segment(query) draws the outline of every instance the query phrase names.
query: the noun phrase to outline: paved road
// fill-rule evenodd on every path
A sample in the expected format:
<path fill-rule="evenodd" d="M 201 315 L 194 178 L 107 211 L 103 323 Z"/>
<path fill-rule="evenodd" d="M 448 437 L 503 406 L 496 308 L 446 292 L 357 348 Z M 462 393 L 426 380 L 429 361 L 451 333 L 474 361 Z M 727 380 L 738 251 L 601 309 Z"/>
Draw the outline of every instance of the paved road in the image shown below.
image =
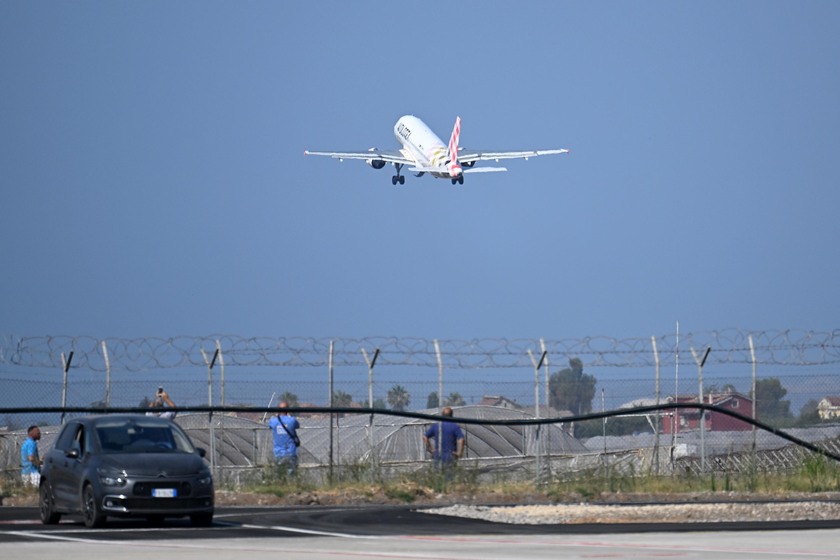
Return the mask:
<path fill-rule="evenodd" d="M 352 508 L 307 507 L 303 508 L 219 508 L 213 528 L 192 528 L 186 520 L 168 520 L 157 528 L 135 520 L 112 520 L 104 530 L 86 530 L 78 519 L 68 518 L 56 526 L 41 526 L 35 508 L 0 508 L 0 546 L 4 558 L 59 558 L 67 560 L 115 557 L 121 560 L 147 560 L 151 556 L 185 559 L 222 560 L 247 554 L 248 560 L 276 558 L 279 552 L 286 559 L 334 560 L 338 558 L 363 558 L 491 560 L 505 558 L 614 558 L 743 559 L 840 558 L 840 522 L 814 523 L 666 526 L 623 525 L 603 526 L 560 525 L 548 526 L 520 526 L 426 515 L 405 507 L 372 506 Z"/>

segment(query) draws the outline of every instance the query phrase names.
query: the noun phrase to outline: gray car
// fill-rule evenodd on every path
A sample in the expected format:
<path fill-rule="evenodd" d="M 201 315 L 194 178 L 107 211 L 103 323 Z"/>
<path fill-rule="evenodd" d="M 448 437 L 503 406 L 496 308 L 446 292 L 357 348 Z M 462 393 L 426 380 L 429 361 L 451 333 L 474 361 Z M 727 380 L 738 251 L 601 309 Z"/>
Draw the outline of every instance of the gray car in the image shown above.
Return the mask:
<path fill-rule="evenodd" d="M 189 516 L 194 525 L 211 525 L 214 511 L 214 491 L 211 473 L 203 458 L 204 450 L 195 448 L 186 433 L 171 420 L 151 416 L 131 415 L 114 415 L 71 419 L 62 429 L 54 447 L 46 455 L 42 469 L 39 499 L 41 521 L 45 524 L 57 524 L 63 514 L 82 514 L 86 527 L 101 527 L 108 517 L 145 517 L 154 523 L 166 517 Z"/>

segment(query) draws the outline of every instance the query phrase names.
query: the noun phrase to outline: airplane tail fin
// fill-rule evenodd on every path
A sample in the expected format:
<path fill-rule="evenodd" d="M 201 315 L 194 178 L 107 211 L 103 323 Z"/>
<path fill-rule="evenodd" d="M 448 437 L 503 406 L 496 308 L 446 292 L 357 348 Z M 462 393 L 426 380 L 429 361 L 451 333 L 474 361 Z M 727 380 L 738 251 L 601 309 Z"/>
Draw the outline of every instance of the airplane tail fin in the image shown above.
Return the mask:
<path fill-rule="evenodd" d="M 455 123 L 449 143 L 447 157 L 448 161 L 447 166 L 450 176 L 454 178 L 462 175 L 462 170 L 458 158 L 458 147 L 461 125 L 461 118 L 458 116 Z"/>

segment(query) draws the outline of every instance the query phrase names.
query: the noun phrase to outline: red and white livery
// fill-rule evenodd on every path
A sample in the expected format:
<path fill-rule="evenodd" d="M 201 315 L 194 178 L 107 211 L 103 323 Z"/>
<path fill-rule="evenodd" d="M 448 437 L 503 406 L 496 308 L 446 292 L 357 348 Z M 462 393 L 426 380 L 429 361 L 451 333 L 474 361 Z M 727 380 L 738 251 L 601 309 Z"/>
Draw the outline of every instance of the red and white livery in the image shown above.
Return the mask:
<path fill-rule="evenodd" d="M 450 179 L 453 184 L 463 184 L 465 173 L 494 172 L 507 171 L 505 167 L 487 167 L 475 166 L 478 161 L 498 161 L 504 159 L 528 159 L 532 157 L 568 153 L 567 149 L 532 150 L 503 152 L 499 151 L 468 151 L 459 147 L 461 124 L 461 119 L 457 116 L 448 146 L 419 118 L 411 115 L 407 115 L 400 118 L 394 126 L 394 134 L 401 145 L 401 149 L 389 151 L 372 148 L 366 151 L 348 152 L 304 151 L 305 155 L 327 156 L 342 161 L 346 159 L 363 160 L 374 169 L 382 169 L 388 162 L 394 166 L 395 174 L 392 178 L 392 185 L 405 184 L 405 177 L 401 172 L 404 165 L 418 177 L 427 173 L 436 178 Z"/>

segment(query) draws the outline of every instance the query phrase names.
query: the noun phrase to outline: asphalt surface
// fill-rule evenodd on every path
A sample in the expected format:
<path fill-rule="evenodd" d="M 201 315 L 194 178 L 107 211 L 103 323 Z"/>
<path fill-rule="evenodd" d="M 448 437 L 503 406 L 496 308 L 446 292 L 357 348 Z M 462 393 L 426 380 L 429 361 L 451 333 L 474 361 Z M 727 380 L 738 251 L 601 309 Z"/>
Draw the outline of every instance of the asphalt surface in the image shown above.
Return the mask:
<path fill-rule="evenodd" d="M 39 522 L 37 507 L 0 507 L 0 548 L 6 558 L 28 557 L 74 559 L 118 556 L 120 560 L 147 559 L 150 554 L 212 560 L 247 554 L 251 558 L 276 558 L 277 552 L 284 552 L 286 558 L 333 559 L 338 557 L 466 559 L 525 558 L 704 558 L 840 558 L 840 520 L 827 522 L 667 524 L 565 525 L 515 525 L 423 514 L 407 506 L 363 506 L 355 507 L 312 507 L 218 508 L 214 524 L 208 528 L 192 527 L 187 519 L 171 519 L 152 527 L 144 520 L 110 519 L 105 529 L 87 530 L 78 517 L 66 516 L 59 525 L 45 526 Z"/>

